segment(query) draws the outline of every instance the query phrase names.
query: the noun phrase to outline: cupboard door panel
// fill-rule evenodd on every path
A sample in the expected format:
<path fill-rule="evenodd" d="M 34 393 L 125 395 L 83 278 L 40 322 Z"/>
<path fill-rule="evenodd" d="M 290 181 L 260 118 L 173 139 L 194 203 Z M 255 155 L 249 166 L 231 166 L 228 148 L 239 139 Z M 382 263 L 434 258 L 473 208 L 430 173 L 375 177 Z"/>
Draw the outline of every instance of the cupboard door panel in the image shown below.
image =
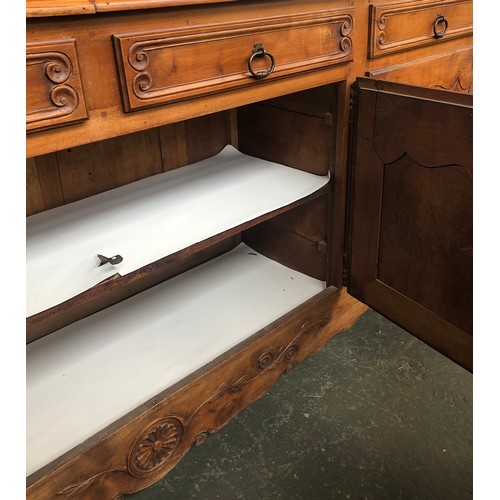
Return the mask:
<path fill-rule="evenodd" d="M 367 79 L 358 79 L 354 128 L 354 147 L 351 180 L 350 275 L 349 292 L 468 369 L 472 369 L 472 96 Z"/>

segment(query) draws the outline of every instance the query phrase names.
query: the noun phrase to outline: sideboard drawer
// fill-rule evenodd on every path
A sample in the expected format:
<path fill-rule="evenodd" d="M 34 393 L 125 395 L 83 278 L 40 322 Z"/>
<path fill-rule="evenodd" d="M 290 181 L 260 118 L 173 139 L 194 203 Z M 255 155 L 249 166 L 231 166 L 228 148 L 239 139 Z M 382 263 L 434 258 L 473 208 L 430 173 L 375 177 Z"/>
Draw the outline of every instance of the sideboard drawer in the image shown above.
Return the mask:
<path fill-rule="evenodd" d="M 83 120 L 88 117 L 79 72 L 75 41 L 74 39 L 26 44 L 26 85 L 27 89 L 26 108 L 26 127 L 27 131 L 39 130 Z"/>
<path fill-rule="evenodd" d="M 400 51 L 472 34 L 472 0 L 440 0 L 427 2 L 417 1 L 404 1 L 396 3 L 384 3 L 370 5 L 370 34 L 369 57 L 373 58 Z"/>
<path fill-rule="evenodd" d="M 348 11 L 325 11 L 299 16 L 275 17 L 267 19 L 240 20 L 229 23 L 206 25 L 168 30 L 113 35 L 125 112 L 253 85 L 285 76 L 326 67 L 352 59 L 352 44 L 349 36 L 353 26 L 353 19 Z M 250 69 L 257 75 L 252 76 Z"/>

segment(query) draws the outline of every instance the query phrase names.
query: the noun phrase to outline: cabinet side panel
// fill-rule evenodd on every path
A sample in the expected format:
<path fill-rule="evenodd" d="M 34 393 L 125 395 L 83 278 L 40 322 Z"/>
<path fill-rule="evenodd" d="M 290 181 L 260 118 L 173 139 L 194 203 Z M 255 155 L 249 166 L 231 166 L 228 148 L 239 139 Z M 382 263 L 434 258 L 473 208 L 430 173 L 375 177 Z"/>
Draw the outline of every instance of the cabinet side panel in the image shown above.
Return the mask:
<path fill-rule="evenodd" d="M 238 117 L 239 149 L 244 153 L 280 163 L 318 175 L 327 175 L 333 163 L 334 149 L 334 121 L 335 105 L 331 88 L 326 87 L 326 97 L 323 101 L 321 107 L 314 100 L 317 94 L 304 92 L 287 98 L 268 101 L 264 104 L 254 105 L 238 109 Z"/>
<path fill-rule="evenodd" d="M 267 221 L 243 233 L 243 241 L 259 252 L 293 269 L 318 279 L 326 280 L 327 238 L 328 196 L 323 196 L 302 206 Z"/>

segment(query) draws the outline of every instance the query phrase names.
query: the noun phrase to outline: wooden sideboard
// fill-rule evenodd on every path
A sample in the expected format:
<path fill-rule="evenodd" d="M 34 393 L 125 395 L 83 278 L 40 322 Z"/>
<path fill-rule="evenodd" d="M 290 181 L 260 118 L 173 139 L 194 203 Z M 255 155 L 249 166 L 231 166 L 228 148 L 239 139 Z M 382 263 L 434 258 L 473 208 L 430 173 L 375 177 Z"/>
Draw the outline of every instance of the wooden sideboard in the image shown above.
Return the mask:
<path fill-rule="evenodd" d="M 194 445 L 199 445 L 335 334 L 349 327 L 369 305 L 471 371 L 472 361 L 472 0 L 319 0 L 229 1 L 197 0 L 28 0 L 26 62 L 27 90 L 27 400 L 27 498 L 113 498 L 145 488 L 167 474 Z"/>

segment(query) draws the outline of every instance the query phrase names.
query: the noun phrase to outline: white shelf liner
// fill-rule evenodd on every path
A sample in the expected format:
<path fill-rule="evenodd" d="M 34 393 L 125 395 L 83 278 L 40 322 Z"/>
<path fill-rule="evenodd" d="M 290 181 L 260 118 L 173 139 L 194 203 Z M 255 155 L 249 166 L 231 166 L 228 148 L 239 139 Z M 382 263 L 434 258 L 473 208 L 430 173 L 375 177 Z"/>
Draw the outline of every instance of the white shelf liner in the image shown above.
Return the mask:
<path fill-rule="evenodd" d="M 312 194 L 328 182 L 329 176 L 319 176 L 281 165 L 247 156 L 231 146 L 227 146 L 215 156 L 191 165 L 157 175 L 60 207 L 27 217 L 27 317 L 36 314 L 73 297 L 115 274 L 125 275 L 159 259 L 212 236 Z M 119 264 L 98 267 L 97 253 L 110 257 L 119 254 L 125 259 Z"/>
<path fill-rule="evenodd" d="M 133 297 L 27 345 L 27 475 L 31 474 L 146 401 L 206 364 L 324 289 L 325 283 L 290 269 L 257 253 L 243 243 L 230 252 Z"/>

